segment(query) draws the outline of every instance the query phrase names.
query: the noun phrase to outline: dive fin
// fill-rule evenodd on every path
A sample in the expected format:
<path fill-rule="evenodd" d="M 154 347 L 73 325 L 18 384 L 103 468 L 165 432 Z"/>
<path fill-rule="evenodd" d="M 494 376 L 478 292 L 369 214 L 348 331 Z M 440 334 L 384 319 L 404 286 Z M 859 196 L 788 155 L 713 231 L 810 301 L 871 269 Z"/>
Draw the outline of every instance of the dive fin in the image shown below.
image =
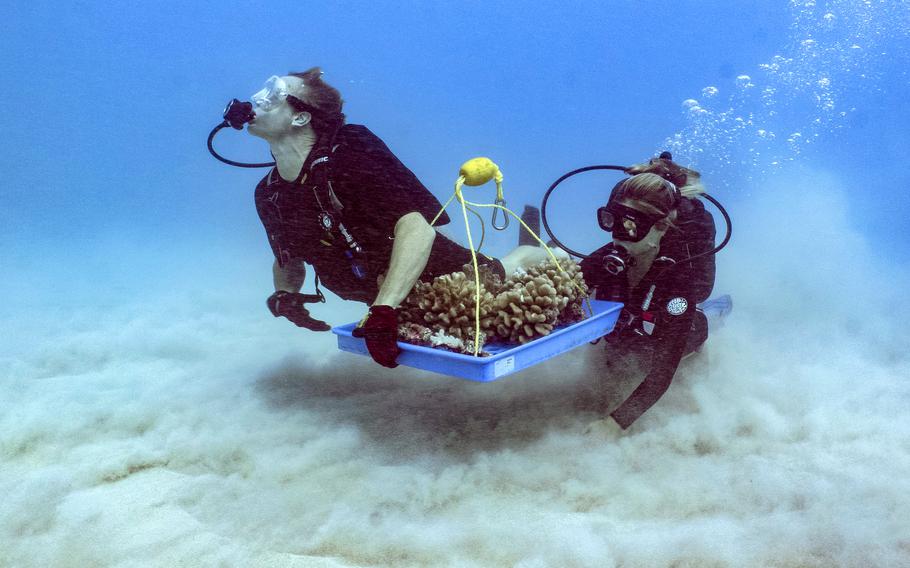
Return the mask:
<path fill-rule="evenodd" d="M 732 298 L 728 293 L 721 296 L 709 299 L 697 306 L 699 310 L 704 313 L 709 323 L 713 327 L 719 327 L 723 324 L 723 320 L 732 312 L 733 306 Z"/>
<path fill-rule="evenodd" d="M 538 208 L 532 205 L 525 205 L 521 215 L 521 219 L 535 234 L 540 235 L 540 212 Z M 537 242 L 527 231 L 524 227 L 520 227 L 518 246 L 539 246 Z"/>

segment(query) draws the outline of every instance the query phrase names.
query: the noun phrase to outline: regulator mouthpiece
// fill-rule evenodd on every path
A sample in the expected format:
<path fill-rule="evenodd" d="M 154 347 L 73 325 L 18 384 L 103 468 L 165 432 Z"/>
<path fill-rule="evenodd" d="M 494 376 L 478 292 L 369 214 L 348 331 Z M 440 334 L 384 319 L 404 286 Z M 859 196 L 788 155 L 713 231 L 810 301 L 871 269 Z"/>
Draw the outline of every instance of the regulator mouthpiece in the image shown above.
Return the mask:
<path fill-rule="evenodd" d="M 229 126 L 238 130 L 242 130 L 244 125 L 255 119 L 252 102 L 244 102 L 237 99 L 232 99 L 227 105 L 223 114 L 223 122 L 214 127 L 210 133 L 207 140 L 207 147 L 212 156 L 222 162 L 232 166 L 248 168 L 256 168 L 271 167 L 275 165 L 275 162 L 254 163 L 247 163 L 234 161 L 223 157 L 216 151 L 213 145 L 213 141 L 218 132 Z"/>
<path fill-rule="evenodd" d="M 235 98 L 228 103 L 224 111 L 223 116 L 224 120 L 233 128 L 238 130 L 242 130 L 244 125 L 252 121 L 255 117 L 252 103 L 239 100 Z"/>

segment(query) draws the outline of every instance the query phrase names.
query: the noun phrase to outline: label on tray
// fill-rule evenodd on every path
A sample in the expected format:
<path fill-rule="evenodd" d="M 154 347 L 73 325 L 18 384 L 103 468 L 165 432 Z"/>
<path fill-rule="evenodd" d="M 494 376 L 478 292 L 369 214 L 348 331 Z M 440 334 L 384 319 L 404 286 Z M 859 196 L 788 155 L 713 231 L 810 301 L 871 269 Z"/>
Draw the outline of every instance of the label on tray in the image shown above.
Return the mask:
<path fill-rule="evenodd" d="M 499 360 L 495 362 L 494 367 L 494 376 L 499 377 L 509 373 L 513 371 L 515 366 L 515 360 L 514 356 L 510 356 Z"/>

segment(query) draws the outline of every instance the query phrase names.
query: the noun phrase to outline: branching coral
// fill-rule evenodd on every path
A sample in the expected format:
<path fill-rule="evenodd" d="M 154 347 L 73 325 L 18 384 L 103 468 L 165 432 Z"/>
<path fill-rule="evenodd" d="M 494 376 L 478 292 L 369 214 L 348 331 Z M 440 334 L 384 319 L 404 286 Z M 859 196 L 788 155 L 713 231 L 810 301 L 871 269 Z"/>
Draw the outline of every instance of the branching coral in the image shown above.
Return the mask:
<path fill-rule="evenodd" d="M 503 288 L 496 296 L 496 313 L 491 334 L 499 341 L 511 343 L 525 343 L 537 337 L 548 335 L 557 326 L 583 319 L 582 303 L 588 291 L 579 266 L 568 258 L 559 262 L 565 272 L 560 271 L 552 262 L 543 262 L 523 272 L 518 272 L 505 282 Z"/>
<path fill-rule="evenodd" d="M 559 262 L 565 272 L 561 271 L 550 261 L 543 262 L 524 271 L 519 271 L 503 282 L 488 270 L 481 268 L 480 313 L 481 347 L 486 340 L 508 343 L 525 343 L 535 338 L 549 334 L 557 326 L 583 319 L 582 303 L 588 291 L 579 266 L 568 258 Z M 475 330 L 475 287 L 472 269 L 469 265 L 460 272 L 437 277 L 431 282 L 418 282 L 402 306 L 400 317 L 403 324 L 402 339 L 422 344 L 438 343 L 459 351 L 458 341 L 465 346 L 464 352 L 473 352 L 473 341 Z M 415 336 L 408 324 L 430 329 L 435 341 Z"/>

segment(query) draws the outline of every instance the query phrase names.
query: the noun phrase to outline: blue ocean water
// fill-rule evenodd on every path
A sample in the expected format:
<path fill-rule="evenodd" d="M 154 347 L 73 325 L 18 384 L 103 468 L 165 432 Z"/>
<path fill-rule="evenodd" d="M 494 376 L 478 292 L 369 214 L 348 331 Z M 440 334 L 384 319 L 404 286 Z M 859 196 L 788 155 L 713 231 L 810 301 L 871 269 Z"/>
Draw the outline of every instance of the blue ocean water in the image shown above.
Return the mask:
<path fill-rule="evenodd" d="M 505 171 L 509 203 L 537 202 L 548 184 L 564 171 L 592 163 L 634 163 L 668 146 L 683 160 L 706 171 L 709 184 L 734 205 L 749 192 L 748 183 L 788 167 L 823 168 L 852 186 L 850 202 L 858 226 L 888 227 L 891 237 L 908 234 L 907 169 L 887 166 L 900 163 L 908 115 L 900 103 L 908 93 L 905 2 L 793 2 L 617 2 L 602 6 L 541 4 L 520 8 L 510 3 L 415 3 L 402 6 L 353 2 L 308 6 L 276 2 L 263 9 L 213 3 L 169 4 L 127 9 L 91 2 L 66 6 L 37 2 L 8 9 L 4 25 L 2 95 L 13 103 L 0 149 L 4 198 L 0 210 L 5 257 L 26 249 L 24 265 L 45 254 L 67 256 L 65 244 L 99 252 L 110 246 L 119 266 L 129 266 L 130 250 L 164 247 L 205 256 L 212 247 L 227 250 L 263 240 L 249 200 L 258 173 L 230 169 L 210 159 L 202 142 L 228 99 L 249 97 L 268 75 L 320 65 L 344 95 L 349 122 L 367 123 L 439 197 L 448 194 L 459 163 L 475 155 L 491 155 Z M 612 180 L 590 180 L 573 189 L 559 209 L 568 218 L 592 208 Z M 263 142 L 240 135 L 222 135 L 218 141 L 225 153 L 251 160 L 268 158 Z M 889 253 L 907 260 L 907 238 L 891 239 Z M 698 100 L 704 115 L 686 111 L 682 102 Z M 494 242 L 500 250 L 515 239 L 511 235 Z M 78 269 L 68 276 L 77 281 L 88 276 Z M 243 253 L 266 253 L 263 243 Z"/>
<path fill-rule="evenodd" d="M 314 565 L 303 554 L 351 565 L 616 565 L 893 565 L 907 560 L 906 492 L 908 368 L 903 302 L 910 251 L 910 170 L 905 163 L 910 111 L 910 4 L 905 0 L 517 2 L 275 2 L 17 3 L 3 7 L 0 28 L 0 97 L 7 103 L 0 145 L 0 421 L 3 494 L 12 495 L 13 513 L 0 524 L 0 565 L 130 565 L 218 565 Z M 414 378 L 356 365 L 313 369 L 333 357 L 331 338 L 315 337 L 272 319 L 263 304 L 271 289 L 271 255 L 251 195 L 262 172 L 229 168 L 208 155 L 204 140 L 230 98 L 248 99 L 268 77 L 319 65 L 344 97 L 348 122 L 367 124 L 442 201 L 449 195 L 461 162 L 481 154 L 496 160 L 505 175 L 506 198 L 513 208 L 539 202 L 547 185 L 568 170 L 591 164 L 633 164 L 669 148 L 679 162 L 701 171 L 707 188 L 734 216 L 734 240 L 718 259 L 718 291 L 734 293 L 737 320 L 715 338 L 713 376 L 694 374 L 647 419 L 640 434 L 604 449 L 578 436 L 552 376 L 589 369 L 582 358 L 540 372 L 527 393 L 513 383 L 488 400 L 480 391 L 413 390 Z M 552 201 L 551 223 L 563 241 L 585 251 L 605 242 L 593 213 L 617 177 L 591 173 L 566 183 Z M 228 130 L 215 141 L 223 155 L 246 162 L 269 159 L 264 141 Z M 363 307 L 332 300 L 320 314 L 336 324 L 356 319 Z M 518 239 L 516 231 L 488 235 L 487 251 L 503 255 Z M 103 536 L 126 526 L 118 545 Z M 532 539 L 516 517 L 539 529 Z M 493 200 L 489 186 L 476 199 Z"/>

